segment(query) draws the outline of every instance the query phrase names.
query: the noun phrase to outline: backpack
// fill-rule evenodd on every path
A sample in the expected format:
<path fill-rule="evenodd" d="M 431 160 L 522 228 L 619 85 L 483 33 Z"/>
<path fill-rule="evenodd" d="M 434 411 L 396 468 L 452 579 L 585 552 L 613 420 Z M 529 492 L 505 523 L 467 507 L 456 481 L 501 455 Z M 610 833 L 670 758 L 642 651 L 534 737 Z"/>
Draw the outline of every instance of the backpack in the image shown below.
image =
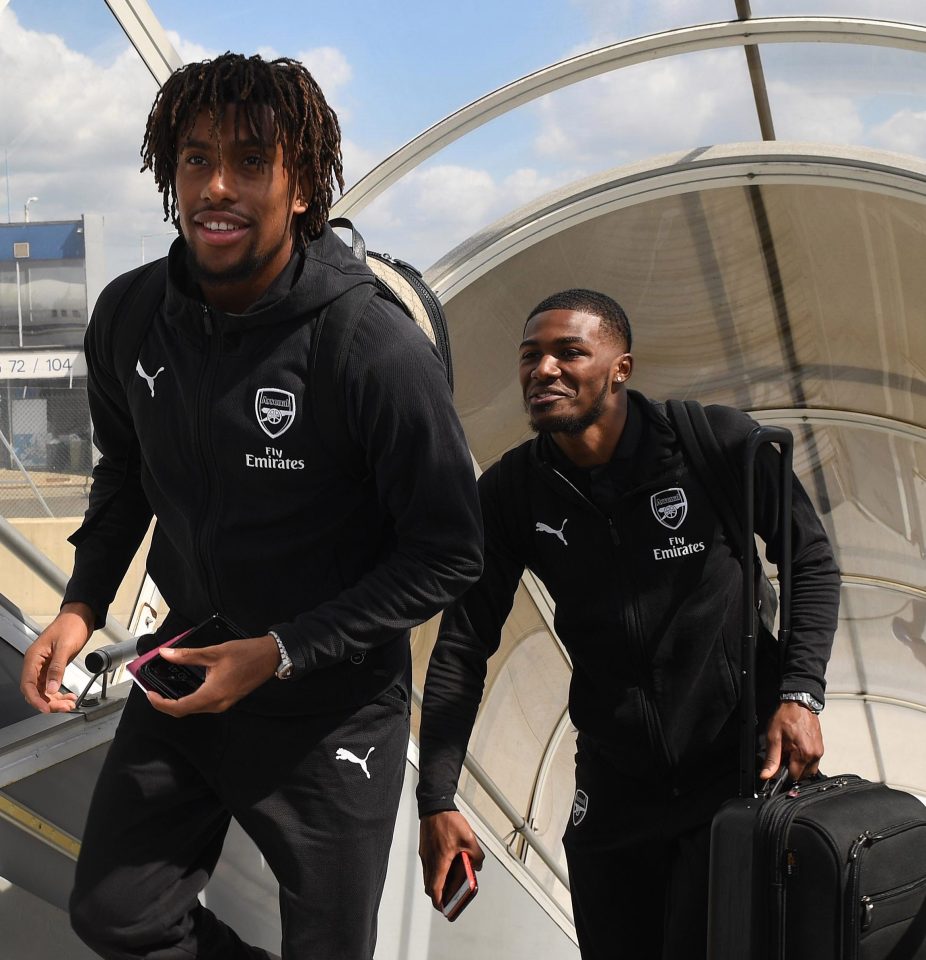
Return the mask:
<path fill-rule="evenodd" d="M 367 250 L 362 237 L 346 217 L 331 220 L 330 225 L 351 230 L 351 249 L 354 257 L 368 265 L 373 273 L 372 282 L 359 284 L 325 307 L 319 316 L 312 342 L 310 360 L 309 407 L 325 447 L 352 478 L 361 479 L 367 474 L 362 454 L 349 440 L 348 432 L 344 427 L 343 391 L 339 389 L 355 329 L 371 299 L 379 295 L 397 306 L 422 329 L 437 349 L 442 361 L 449 386 L 454 389 L 449 336 L 446 319 L 439 300 L 415 267 L 403 261 Z M 113 334 L 113 358 L 117 378 L 124 390 L 130 381 L 140 349 L 152 321 L 162 302 L 167 278 L 167 259 L 163 258 L 122 275 L 105 289 L 94 311 L 110 318 L 119 317 L 119 323 L 109 323 Z"/>
<path fill-rule="evenodd" d="M 728 456 L 721 447 L 707 417 L 703 406 L 698 401 L 669 399 L 665 404 L 665 410 L 676 431 L 684 458 L 709 496 L 710 501 L 724 528 L 726 536 L 741 561 L 748 547 L 744 540 L 742 520 L 737 509 L 744 499 L 744 489 L 738 467 L 735 469 Z M 760 622 L 769 633 L 773 633 L 778 600 L 775 590 L 765 573 L 754 542 L 752 548 L 754 561 L 756 606 Z"/>

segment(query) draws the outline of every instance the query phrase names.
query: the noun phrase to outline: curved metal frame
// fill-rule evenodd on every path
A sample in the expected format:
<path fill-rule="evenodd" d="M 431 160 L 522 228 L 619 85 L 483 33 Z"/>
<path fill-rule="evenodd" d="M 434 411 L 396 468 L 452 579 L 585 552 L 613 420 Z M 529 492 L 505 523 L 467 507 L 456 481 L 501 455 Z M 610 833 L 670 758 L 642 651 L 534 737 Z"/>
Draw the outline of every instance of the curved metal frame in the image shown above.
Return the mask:
<path fill-rule="evenodd" d="M 740 144 L 708 149 L 691 159 L 689 154 L 677 154 L 613 171 L 600 177 L 548 197 L 502 222 L 494 233 L 486 231 L 478 240 L 460 247 L 430 269 L 426 278 L 445 304 L 480 277 L 509 258 L 568 227 L 638 203 L 695 191 L 767 185 L 824 183 L 829 186 L 866 190 L 926 204 L 926 168 L 901 167 L 897 156 L 873 150 L 864 151 L 865 159 L 855 150 L 839 156 L 828 146 L 777 144 Z"/>
<path fill-rule="evenodd" d="M 829 17 L 775 17 L 717 23 L 671 30 L 610 45 L 554 64 L 514 81 L 473 102 L 438 122 L 402 147 L 362 178 L 333 207 L 331 216 L 353 216 L 397 180 L 454 141 L 491 120 L 542 96 L 583 80 L 636 64 L 693 52 L 766 43 L 830 42 L 872 45 L 926 52 L 926 27 L 881 20 Z"/>
<path fill-rule="evenodd" d="M 926 428 L 908 422 L 886 417 L 847 410 L 810 408 L 777 408 L 746 411 L 760 423 L 772 423 L 795 422 L 808 425 L 829 426 L 840 426 L 870 430 L 912 441 L 926 442 Z"/>

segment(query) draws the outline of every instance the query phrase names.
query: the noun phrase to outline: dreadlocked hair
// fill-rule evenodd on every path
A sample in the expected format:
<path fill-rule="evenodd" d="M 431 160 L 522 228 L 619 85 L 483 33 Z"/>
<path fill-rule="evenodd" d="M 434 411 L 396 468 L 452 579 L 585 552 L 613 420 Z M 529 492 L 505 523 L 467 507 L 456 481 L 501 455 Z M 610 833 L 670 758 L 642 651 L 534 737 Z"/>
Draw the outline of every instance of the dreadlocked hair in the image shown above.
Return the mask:
<path fill-rule="evenodd" d="M 315 80 L 300 62 L 282 57 L 269 62 L 257 55 L 249 57 L 228 52 L 214 59 L 186 65 L 172 74 L 157 95 L 148 118 L 141 151 L 142 171 L 151 170 L 162 196 L 165 218 L 180 230 L 175 183 L 180 143 L 187 137 L 200 113 L 207 110 L 221 163 L 220 131 L 227 108 L 236 106 L 235 137 L 243 129 L 257 138 L 261 152 L 281 143 L 284 167 L 290 176 L 291 200 L 302 182 L 311 185 L 311 198 L 306 212 L 294 218 L 294 240 L 301 248 L 322 232 L 332 203 L 335 184 L 342 193 L 344 186 L 339 122 Z"/>

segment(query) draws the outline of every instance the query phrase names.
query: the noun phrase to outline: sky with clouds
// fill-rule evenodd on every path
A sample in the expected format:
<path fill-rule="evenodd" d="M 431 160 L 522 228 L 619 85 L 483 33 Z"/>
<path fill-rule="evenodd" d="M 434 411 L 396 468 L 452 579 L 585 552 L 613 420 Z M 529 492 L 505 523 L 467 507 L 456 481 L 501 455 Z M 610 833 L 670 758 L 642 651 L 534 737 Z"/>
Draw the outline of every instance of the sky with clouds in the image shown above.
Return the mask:
<path fill-rule="evenodd" d="M 597 47 L 652 32 L 733 18 L 734 0 L 472 0 L 465 5 L 409 0 L 398 6 L 359 0 L 352 5 L 233 0 L 149 0 L 185 63 L 229 50 L 298 57 L 316 76 L 341 118 L 349 185 L 415 135 L 472 100 L 539 68 Z M 742 49 L 729 48 L 658 60 L 589 80 L 526 105 L 459 140 L 405 177 L 356 217 L 370 245 L 426 267 L 492 220 L 567 182 L 642 158 L 714 143 L 754 140 L 759 137 Z M 90 212 L 104 216 L 108 277 L 163 253 L 172 237 L 150 174 L 139 174 L 139 150 L 144 122 L 156 91 L 152 80 L 102 0 L 0 0 L 0 216 L 19 221 L 28 197 L 32 219 L 69 219 Z M 858 46 L 803 44 L 761 48 L 778 138 L 862 145 L 926 157 L 926 57 L 919 53 Z M 815 15 L 873 17 L 926 25 L 926 5 L 916 0 L 751 0 L 753 16 Z"/>

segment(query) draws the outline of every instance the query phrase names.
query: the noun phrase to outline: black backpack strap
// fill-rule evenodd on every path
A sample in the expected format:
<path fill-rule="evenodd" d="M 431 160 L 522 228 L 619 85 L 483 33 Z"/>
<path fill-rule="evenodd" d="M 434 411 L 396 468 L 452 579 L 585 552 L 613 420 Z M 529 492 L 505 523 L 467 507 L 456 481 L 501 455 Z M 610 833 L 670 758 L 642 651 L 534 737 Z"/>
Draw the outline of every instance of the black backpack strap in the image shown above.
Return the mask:
<path fill-rule="evenodd" d="M 324 308 L 317 321 L 312 341 L 309 370 L 309 384 L 312 415 L 326 450 L 341 466 L 348 475 L 358 480 L 364 479 L 368 472 L 363 451 L 352 441 L 346 428 L 347 416 L 343 386 L 343 377 L 355 331 L 366 309 L 379 290 L 371 281 L 354 286 Z"/>
<path fill-rule="evenodd" d="M 693 400 L 682 401 L 671 399 L 666 401 L 666 410 L 676 430 L 685 458 L 692 468 L 708 495 L 714 508 L 737 555 L 741 558 L 744 551 L 742 523 L 733 505 L 743 503 L 742 485 L 720 447 L 701 404 Z"/>
<path fill-rule="evenodd" d="M 164 299 L 167 275 L 167 259 L 163 258 L 118 278 L 123 282 L 121 289 L 112 286 L 108 291 L 112 303 L 99 301 L 96 308 L 102 312 L 100 319 L 111 332 L 114 372 L 124 390 L 132 380 L 142 344 L 153 320 Z"/>
<path fill-rule="evenodd" d="M 757 604 L 763 624 L 771 631 L 777 607 L 777 599 L 774 589 L 766 576 L 754 542 L 750 545 L 744 544 L 742 520 L 734 506 L 743 503 L 745 485 L 721 447 L 701 403 L 691 400 L 682 401 L 671 399 L 665 405 L 667 413 L 674 426 L 686 460 L 690 465 L 707 493 L 736 555 L 741 561 L 745 551 L 751 546 L 755 572 L 755 585 Z"/>

